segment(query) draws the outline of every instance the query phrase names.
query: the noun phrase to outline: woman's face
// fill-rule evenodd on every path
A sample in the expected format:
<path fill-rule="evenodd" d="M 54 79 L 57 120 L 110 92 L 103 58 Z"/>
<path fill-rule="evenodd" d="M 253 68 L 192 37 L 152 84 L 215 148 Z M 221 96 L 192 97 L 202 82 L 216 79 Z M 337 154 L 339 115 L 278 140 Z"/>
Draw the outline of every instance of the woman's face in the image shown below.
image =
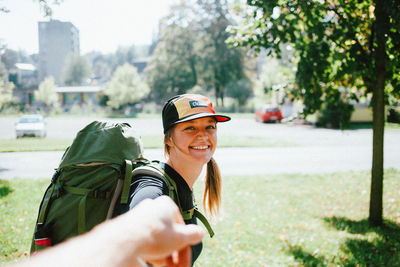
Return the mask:
<path fill-rule="evenodd" d="M 217 134 L 216 121 L 211 117 L 207 117 L 179 123 L 175 126 L 171 138 L 167 142 L 170 148 L 169 155 L 170 160 L 178 160 L 193 161 L 205 164 L 211 159 L 215 151 L 217 143 Z"/>

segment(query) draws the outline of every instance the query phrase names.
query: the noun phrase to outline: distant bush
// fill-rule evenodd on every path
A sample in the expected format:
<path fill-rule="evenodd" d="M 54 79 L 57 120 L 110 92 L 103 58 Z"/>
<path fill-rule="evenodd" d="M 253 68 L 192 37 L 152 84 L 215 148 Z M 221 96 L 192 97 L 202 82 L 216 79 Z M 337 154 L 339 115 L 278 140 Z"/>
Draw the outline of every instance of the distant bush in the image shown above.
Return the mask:
<path fill-rule="evenodd" d="M 336 102 L 328 102 L 320 112 L 316 122 L 316 126 L 320 127 L 324 127 L 338 129 L 345 129 L 350 127 L 350 123 L 351 115 L 354 110 L 353 105 L 344 102 L 340 100 Z"/>
<path fill-rule="evenodd" d="M 399 112 L 396 110 L 392 108 L 388 111 L 387 121 L 393 123 L 400 123 L 400 112 Z"/>
<path fill-rule="evenodd" d="M 143 104 L 142 111 L 142 113 L 149 114 L 154 114 L 158 112 L 159 112 L 160 107 L 159 109 L 158 105 L 154 102 L 151 102 Z"/>

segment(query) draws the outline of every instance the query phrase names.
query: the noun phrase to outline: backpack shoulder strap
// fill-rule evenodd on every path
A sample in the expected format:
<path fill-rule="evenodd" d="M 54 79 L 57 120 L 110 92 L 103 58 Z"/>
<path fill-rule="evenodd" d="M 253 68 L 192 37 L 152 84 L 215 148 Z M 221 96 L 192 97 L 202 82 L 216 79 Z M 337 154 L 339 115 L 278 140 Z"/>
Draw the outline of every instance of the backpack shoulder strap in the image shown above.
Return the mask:
<path fill-rule="evenodd" d="M 169 197 L 174 200 L 174 202 L 178 203 L 180 210 L 182 210 L 179 201 L 178 193 L 175 181 L 171 178 L 169 176 L 159 165 L 154 163 L 150 163 L 136 168 L 132 171 L 132 177 L 139 175 L 147 175 L 159 178 L 163 180 L 167 185 L 169 193 Z"/>
<path fill-rule="evenodd" d="M 157 162 L 152 162 L 152 163 L 135 168 L 132 173 L 132 177 L 138 175 L 147 175 L 156 177 L 162 179 L 168 185 L 169 195 L 174 201 L 178 206 L 184 220 L 189 220 L 194 216 L 198 218 L 204 225 L 209 233 L 210 237 L 214 237 L 214 232 L 211 227 L 211 226 L 206 218 L 196 207 L 186 211 L 183 210 L 180 204 L 179 199 L 177 188 L 175 181 L 161 168 Z M 176 199 L 175 197 L 176 194 Z"/>
<path fill-rule="evenodd" d="M 132 172 L 133 166 L 132 161 L 128 160 L 125 160 L 124 167 L 124 179 L 122 191 L 121 196 L 121 203 L 126 204 L 128 201 L 130 189 L 130 187 L 132 179 Z"/>

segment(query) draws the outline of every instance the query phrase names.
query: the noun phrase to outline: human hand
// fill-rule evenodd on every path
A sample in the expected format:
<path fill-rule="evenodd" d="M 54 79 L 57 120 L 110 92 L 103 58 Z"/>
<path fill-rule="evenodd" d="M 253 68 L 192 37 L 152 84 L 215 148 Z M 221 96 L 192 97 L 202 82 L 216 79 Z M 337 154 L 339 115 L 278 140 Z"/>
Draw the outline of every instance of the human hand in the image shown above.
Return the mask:
<path fill-rule="evenodd" d="M 148 199 L 143 201 L 132 210 L 129 215 L 123 218 L 132 221 L 128 224 L 135 225 L 132 235 L 140 235 L 139 240 L 140 246 L 137 248 L 136 255 L 143 260 L 151 263 L 155 265 L 178 266 L 191 266 L 191 250 L 190 246 L 198 243 L 202 240 L 204 233 L 203 229 L 199 226 L 195 225 L 185 225 L 178 208 L 174 202 L 168 196 L 162 196 L 154 200 Z"/>

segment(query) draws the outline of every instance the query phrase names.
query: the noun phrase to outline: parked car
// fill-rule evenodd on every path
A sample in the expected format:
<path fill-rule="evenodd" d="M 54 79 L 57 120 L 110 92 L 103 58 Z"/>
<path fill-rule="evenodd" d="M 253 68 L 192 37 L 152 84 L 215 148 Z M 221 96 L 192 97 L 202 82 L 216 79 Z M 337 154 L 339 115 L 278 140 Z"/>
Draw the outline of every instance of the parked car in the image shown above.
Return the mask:
<path fill-rule="evenodd" d="M 283 118 L 282 114 L 279 108 L 280 107 L 272 106 L 265 106 L 267 107 L 263 107 L 262 109 L 255 112 L 256 121 L 263 122 L 272 122 L 270 121 L 276 122 L 280 122 Z"/>
<path fill-rule="evenodd" d="M 21 117 L 19 121 L 15 124 L 16 136 L 18 138 L 25 136 L 44 137 L 46 137 L 47 131 L 46 123 L 44 119 L 41 115 L 36 114 L 32 114 L 30 115 L 25 115 Z"/>

